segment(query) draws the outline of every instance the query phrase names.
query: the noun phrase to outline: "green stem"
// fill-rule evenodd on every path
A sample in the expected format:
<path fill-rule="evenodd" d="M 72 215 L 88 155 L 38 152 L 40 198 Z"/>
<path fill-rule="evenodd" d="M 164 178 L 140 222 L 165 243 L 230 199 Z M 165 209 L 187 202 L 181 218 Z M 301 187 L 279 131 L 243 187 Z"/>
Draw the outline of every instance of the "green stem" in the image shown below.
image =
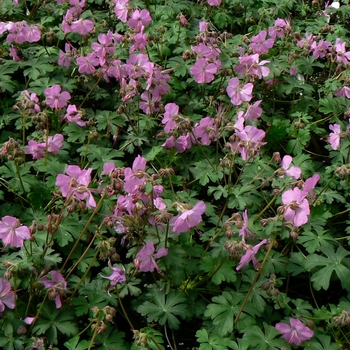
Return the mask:
<path fill-rule="evenodd" d="M 122 309 L 124 316 L 126 317 L 127 321 L 129 324 L 132 330 L 136 330 L 135 329 L 128 316 L 122 302 L 119 294 L 118 288 L 116 285 L 116 291 L 119 303 Z"/>
<path fill-rule="evenodd" d="M 92 214 L 89 219 L 81 233 L 75 243 L 72 249 L 69 254 L 60 270 L 62 272 L 67 264 L 69 260 L 74 252 L 83 236 L 90 225 L 92 220 L 102 206 L 102 203 L 106 194 L 106 192 L 105 191 L 101 197 L 101 198 Z"/>
<path fill-rule="evenodd" d="M 260 276 L 263 269 L 265 265 L 273 247 L 277 236 L 277 233 L 275 233 L 275 235 L 273 239 L 271 241 L 267 252 L 262 263 L 260 268 L 257 272 L 253 281 L 247 294 L 246 295 L 241 307 L 234 321 L 235 326 L 236 325 L 245 307 L 257 281 Z"/>

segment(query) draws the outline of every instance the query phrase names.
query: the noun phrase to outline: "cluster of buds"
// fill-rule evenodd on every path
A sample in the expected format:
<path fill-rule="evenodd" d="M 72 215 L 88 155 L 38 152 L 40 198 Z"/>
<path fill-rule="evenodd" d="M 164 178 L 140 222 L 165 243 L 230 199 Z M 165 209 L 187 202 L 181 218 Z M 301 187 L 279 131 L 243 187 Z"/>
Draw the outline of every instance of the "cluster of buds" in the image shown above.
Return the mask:
<path fill-rule="evenodd" d="M 350 326 L 350 310 L 343 310 L 343 311 L 340 316 L 336 316 L 333 318 L 333 322 L 342 327 L 346 326 Z"/>
<path fill-rule="evenodd" d="M 242 241 L 238 242 L 239 241 L 228 241 L 224 244 L 224 248 L 228 251 L 230 258 L 231 259 L 235 261 L 239 261 L 241 257 L 245 252 L 245 248 L 246 244 Z"/>
<path fill-rule="evenodd" d="M 6 159 L 10 161 L 15 161 L 16 163 L 20 163 L 24 161 L 25 154 L 23 150 L 21 148 L 18 142 L 16 141 L 12 138 L 10 138 L 9 141 L 5 142 L 1 148 L 0 149 L 0 158 Z"/>
<path fill-rule="evenodd" d="M 133 330 L 133 338 L 137 346 L 140 346 L 144 348 L 147 348 L 148 346 L 147 334 L 139 331 L 137 330 Z"/>
<path fill-rule="evenodd" d="M 280 292 L 279 291 L 276 287 L 279 285 L 277 284 L 279 284 L 275 274 L 271 274 L 269 279 L 264 282 L 261 287 L 262 289 L 266 291 L 267 295 L 271 297 L 272 296 L 278 296 Z"/>
<path fill-rule="evenodd" d="M 101 241 L 98 246 L 100 253 L 99 257 L 101 260 L 105 260 L 110 259 L 114 261 L 119 261 L 120 259 L 119 253 L 118 255 L 116 252 L 116 248 L 113 246 L 116 240 L 116 238 L 115 237 L 111 237 L 107 240 Z"/>
<path fill-rule="evenodd" d="M 57 214 L 51 214 L 47 216 L 47 219 L 48 223 L 43 227 L 37 227 L 40 229 L 42 228 L 50 234 L 55 234 L 61 222 L 62 218 L 62 216 Z"/>
<path fill-rule="evenodd" d="M 346 176 L 350 175 L 350 164 L 346 164 L 336 167 L 335 172 L 337 174 L 342 178 L 346 177 Z"/>
<path fill-rule="evenodd" d="M 114 319 L 116 313 L 116 309 L 112 307 L 108 306 L 104 307 L 103 309 L 99 309 L 99 307 L 95 306 L 91 309 L 93 312 L 93 317 L 95 322 L 92 324 L 91 329 L 97 333 L 97 334 L 104 333 L 108 330 L 108 326 L 105 322 L 113 323 L 113 317 Z"/>

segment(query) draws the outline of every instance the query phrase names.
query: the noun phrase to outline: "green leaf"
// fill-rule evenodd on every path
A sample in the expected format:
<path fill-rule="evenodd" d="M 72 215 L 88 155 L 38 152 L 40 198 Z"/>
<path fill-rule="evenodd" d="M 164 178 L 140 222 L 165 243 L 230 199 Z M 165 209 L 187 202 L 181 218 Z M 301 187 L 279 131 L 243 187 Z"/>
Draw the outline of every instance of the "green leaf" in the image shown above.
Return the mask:
<path fill-rule="evenodd" d="M 235 345 L 233 341 L 226 337 L 223 337 L 219 335 L 211 333 L 210 336 L 205 328 L 201 330 L 198 330 L 196 333 L 197 340 L 200 344 L 199 350 L 225 350 L 229 348 L 233 349 Z"/>
<path fill-rule="evenodd" d="M 223 175 L 223 173 L 221 169 L 217 170 L 212 168 L 206 161 L 200 161 L 202 162 L 197 162 L 195 163 L 195 167 L 190 169 L 195 178 L 198 179 L 200 184 L 204 186 L 207 185 L 210 181 L 215 182 L 222 179 Z"/>
<path fill-rule="evenodd" d="M 180 291 L 172 290 L 167 294 L 165 290 L 158 290 L 154 289 L 146 295 L 150 298 L 151 302 L 147 301 L 145 302 L 137 308 L 137 311 L 143 315 L 143 316 L 147 316 L 147 321 L 150 322 L 154 321 L 159 323 L 161 325 L 168 324 L 169 328 L 174 329 L 179 329 L 180 320 L 175 316 L 180 316 L 185 319 L 189 312 L 188 310 L 188 306 L 185 302 L 187 301 L 186 295 Z"/>
<path fill-rule="evenodd" d="M 233 331 L 233 323 L 235 318 L 240 310 L 240 307 L 244 299 L 244 295 L 233 291 L 229 292 L 225 290 L 222 295 L 218 296 L 212 298 L 212 303 L 207 306 L 207 309 L 204 314 L 206 317 L 210 317 L 213 321 L 213 323 L 216 327 L 216 332 L 221 336 L 225 336 Z M 243 311 L 237 324 L 238 330 L 245 328 L 255 323 L 255 319 L 247 314 L 248 313 L 251 315 L 255 316 L 257 311 L 255 307 L 254 307 L 248 302 L 245 307 Z"/>
<path fill-rule="evenodd" d="M 124 339 L 125 335 L 123 332 L 119 332 L 115 329 L 113 327 L 109 327 L 109 330 L 104 334 L 99 334 L 96 338 L 96 343 L 100 343 L 98 347 L 99 350 L 126 350 L 128 349 L 125 344 Z"/>
<path fill-rule="evenodd" d="M 64 345 L 67 349 L 72 350 L 84 350 L 89 348 L 90 342 L 91 341 L 83 340 L 79 342 L 79 336 L 76 336 L 64 343 Z"/>
<path fill-rule="evenodd" d="M 57 336 L 58 332 L 62 333 L 68 336 L 74 336 L 78 334 L 79 330 L 76 323 L 74 312 L 74 310 L 70 309 L 61 310 L 53 308 L 48 302 L 43 306 L 41 314 L 42 318 L 38 319 L 35 323 L 33 327 L 33 333 L 40 335 L 45 334 L 48 338 L 51 343 L 57 344 L 58 340 Z"/>
<path fill-rule="evenodd" d="M 236 265 L 235 261 L 228 260 L 227 258 L 218 257 L 214 258 L 207 254 L 204 257 L 201 262 L 200 267 L 201 270 L 207 272 L 214 284 L 219 285 L 224 281 L 231 282 L 235 282 L 237 279 L 236 273 L 234 269 Z"/>
<path fill-rule="evenodd" d="M 349 255 L 350 252 L 345 250 L 342 246 L 338 246 L 337 252 L 334 252 L 334 248 L 331 246 L 327 246 L 325 247 L 321 247 L 320 250 L 326 257 L 315 254 L 309 254 L 306 258 L 303 265 L 309 271 L 315 268 L 320 268 L 320 266 L 325 266 L 312 274 L 311 280 L 316 290 L 320 290 L 322 288 L 328 290 L 330 282 L 333 272 L 335 272 L 338 277 L 341 281 L 342 287 L 349 291 L 350 289 L 350 272 L 349 268 L 350 264 L 350 259 L 344 258 Z"/>
<path fill-rule="evenodd" d="M 257 326 L 252 326 L 244 330 L 243 329 L 244 336 L 243 334 L 243 339 L 248 339 L 252 347 L 256 347 L 260 350 L 278 350 L 285 346 L 285 340 L 280 338 L 280 333 L 272 326 L 267 325 L 264 321 L 264 333 L 261 328 Z M 279 337 L 276 339 L 274 338 Z"/>

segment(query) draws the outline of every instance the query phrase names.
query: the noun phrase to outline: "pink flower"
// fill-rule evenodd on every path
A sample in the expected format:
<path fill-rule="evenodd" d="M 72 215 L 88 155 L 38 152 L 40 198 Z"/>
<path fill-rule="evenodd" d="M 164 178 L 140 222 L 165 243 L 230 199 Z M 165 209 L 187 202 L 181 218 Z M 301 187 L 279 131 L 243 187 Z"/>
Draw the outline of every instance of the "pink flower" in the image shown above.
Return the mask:
<path fill-rule="evenodd" d="M 62 147 L 64 138 L 62 134 L 56 134 L 53 136 L 49 136 L 47 141 L 48 147 L 48 152 L 55 154 L 59 152 L 60 148 Z"/>
<path fill-rule="evenodd" d="M 210 145 L 211 141 L 216 140 L 217 128 L 214 119 L 209 117 L 204 117 L 206 118 L 202 118 L 199 124 L 197 123 L 195 126 L 193 130 L 194 134 L 196 137 L 201 139 L 201 143 L 204 145 Z"/>
<path fill-rule="evenodd" d="M 340 144 L 341 130 L 341 126 L 338 124 L 332 124 L 334 125 L 329 125 L 329 129 L 333 131 L 329 134 L 329 138 L 328 140 L 333 150 L 337 150 L 338 149 Z"/>
<path fill-rule="evenodd" d="M 269 49 L 273 47 L 274 43 L 274 39 L 270 38 L 271 39 L 266 39 L 267 34 L 266 30 L 262 30 L 257 36 L 252 37 L 251 44 L 249 45 L 249 49 L 253 51 L 253 53 L 258 54 L 264 54 L 268 53 Z"/>
<path fill-rule="evenodd" d="M 82 121 L 82 113 L 81 111 L 77 109 L 76 105 L 68 105 L 67 109 L 67 113 L 63 118 L 64 121 L 70 122 L 74 122 L 78 125 L 82 127 L 86 126 L 86 122 Z"/>
<path fill-rule="evenodd" d="M 14 61 L 18 62 L 22 60 L 21 59 L 19 55 L 18 54 L 18 49 L 17 49 L 13 47 L 9 48 L 9 53 L 11 56 L 13 60 Z"/>
<path fill-rule="evenodd" d="M 31 93 L 27 90 L 23 90 L 20 97 L 21 99 L 21 106 L 25 109 L 30 113 L 33 114 L 37 113 L 41 111 L 41 109 L 38 103 L 39 103 L 39 99 L 36 94 L 37 93 Z"/>
<path fill-rule="evenodd" d="M 246 245 L 247 247 L 246 253 L 243 255 L 238 266 L 236 268 L 237 271 L 241 269 L 244 266 L 248 264 L 251 260 L 253 263 L 254 268 L 256 269 L 260 266 L 259 262 L 256 258 L 255 256 L 262 245 L 266 243 L 268 241 L 265 239 L 258 244 L 253 247 L 250 245 Z"/>
<path fill-rule="evenodd" d="M 258 77 L 260 79 L 269 75 L 270 71 L 269 67 L 265 67 L 265 64 L 269 63 L 271 61 L 265 60 L 259 62 L 259 54 L 255 54 L 253 55 L 246 56 L 242 57 L 239 57 L 239 62 L 241 62 L 237 65 L 236 65 L 235 69 L 240 76 L 249 75 L 254 75 Z"/>
<path fill-rule="evenodd" d="M 248 227 L 248 214 L 246 209 L 243 213 L 243 226 L 239 231 L 239 236 L 243 237 L 242 238 L 242 241 L 245 242 L 246 235 L 247 236 L 252 236 L 252 232 L 251 231 Z"/>
<path fill-rule="evenodd" d="M 208 23 L 204 21 L 200 21 L 199 24 L 199 29 L 201 32 L 205 32 L 209 30 L 209 23 Z"/>
<path fill-rule="evenodd" d="M 61 49 L 59 52 L 59 55 L 58 64 L 62 66 L 69 67 L 71 63 L 72 57 L 72 52 L 71 47 L 72 47 L 69 43 L 65 43 L 65 51 L 64 53 Z"/>
<path fill-rule="evenodd" d="M 260 149 L 260 147 L 267 143 L 262 141 L 265 136 L 265 132 L 259 129 L 254 126 L 245 126 L 243 130 L 237 131 L 236 134 L 241 141 L 237 149 L 238 149 L 241 154 L 242 160 L 247 160 L 252 157 L 255 156 Z"/>
<path fill-rule="evenodd" d="M 56 186 L 60 187 L 60 190 L 63 196 L 67 198 L 73 196 L 80 200 L 87 199 L 86 206 L 89 208 L 96 207 L 96 203 L 91 192 L 88 187 L 91 181 L 91 173 L 93 169 L 91 167 L 87 170 L 81 170 L 79 166 L 71 165 L 66 167 L 66 173 L 69 176 L 62 174 L 58 174 L 56 181 Z"/>
<path fill-rule="evenodd" d="M 202 215 L 205 211 L 206 210 L 206 206 L 204 202 L 200 200 L 192 209 L 183 211 L 183 213 L 176 216 L 176 217 L 172 218 L 172 231 L 178 234 L 180 234 L 184 232 L 186 232 L 191 228 L 195 227 L 201 223 L 202 221 Z"/>
<path fill-rule="evenodd" d="M 312 199 L 314 195 L 313 193 L 313 190 L 315 187 L 320 178 L 320 175 L 318 174 L 314 174 L 313 176 L 305 180 L 303 190 L 306 196 L 307 195 L 309 194 Z"/>
<path fill-rule="evenodd" d="M 134 42 L 132 46 L 129 51 L 132 52 L 136 50 L 143 51 L 145 48 L 147 44 L 147 34 L 141 33 L 137 33 L 134 37 Z"/>
<path fill-rule="evenodd" d="M 284 323 L 278 323 L 274 326 L 279 332 L 283 333 L 282 337 L 290 344 L 300 345 L 303 342 L 312 338 L 314 334 L 314 332 L 309 328 L 303 324 L 300 320 L 291 318 L 289 321 L 290 323 L 290 327 L 288 324 Z"/>
<path fill-rule="evenodd" d="M 59 270 L 52 270 L 49 274 L 43 277 L 39 280 L 48 290 L 50 299 L 55 300 L 56 308 L 60 308 L 62 305 L 61 295 L 67 290 L 67 283 Z M 50 275 L 50 278 L 46 277 Z"/>
<path fill-rule="evenodd" d="M 313 56 L 316 58 L 322 58 L 326 57 L 326 54 L 331 51 L 332 45 L 330 42 L 325 41 L 321 40 L 317 45 L 316 42 L 313 42 L 311 46 L 311 47 L 313 51 Z"/>
<path fill-rule="evenodd" d="M 145 175 L 144 171 L 146 167 L 147 160 L 143 157 L 139 155 L 135 158 L 135 159 L 133 163 L 132 168 L 129 167 L 125 169 L 124 174 L 124 182 L 125 180 L 124 189 L 129 193 L 130 193 L 138 189 L 139 185 L 143 184 L 145 180 Z"/>
<path fill-rule="evenodd" d="M 345 42 L 344 42 L 339 38 L 337 38 L 336 41 L 335 49 L 337 54 L 337 61 L 340 62 L 344 63 L 346 66 L 349 60 L 350 62 L 350 52 L 346 52 L 345 49 Z"/>
<path fill-rule="evenodd" d="M 78 33 L 82 35 L 85 35 L 92 31 L 94 28 L 94 23 L 90 20 L 86 20 L 80 19 L 76 21 L 74 21 L 72 22 L 71 27 L 71 31 L 74 32 Z"/>
<path fill-rule="evenodd" d="M 85 56 L 81 56 L 77 58 L 77 63 L 79 67 L 78 71 L 81 73 L 92 74 L 96 71 L 95 67 L 97 67 L 100 63 L 100 61 L 95 52 L 90 52 L 92 53 L 88 53 L 86 57 Z"/>
<path fill-rule="evenodd" d="M 46 104 L 50 107 L 55 109 L 59 109 L 65 107 L 67 104 L 67 102 L 71 97 L 70 93 L 66 91 L 61 92 L 61 86 L 57 84 L 55 84 L 50 88 L 44 89 L 44 93 L 47 99 L 46 100 Z"/>
<path fill-rule="evenodd" d="M 2 278 L 0 278 L 0 313 L 1 313 L 5 310 L 5 306 L 6 306 L 11 309 L 15 309 L 15 304 L 16 298 L 15 294 L 12 290 L 11 284 L 6 280 Z"/>
<path fill-rule="evenodd" d="M 231 99 L 231 103 L 234 105 L 238 105 L 242 104 L 243 101 L 250 101 L 252 98 L 253 84 L 249 83 L 245 85 L 241 88 L 240 85 L 239 79 L 235 77 L 235 78 L 230 79 L 228 86 L 226 90 L 228 95 Z"/>
<path fill-rule="evenodd" d="M 268 31 L 269 36 L 273 39 L 278 38 L 280 38 L 284 36 L 284 33 L 288 25 L 289 26 L 291 25 L 287 21 L 279 18 L 275 20 L 275 22 L 274 26 L 269 28 L 269 33 Z"/>
<path fill-rule="evenodd" d="M 350 88 L 346 86 L 344 86 L 342 87 L 336 91 L 334 95 L 338 97 L 341 96 L 343 96 L 347 98 L 350 98 Z"/>
<path fill-rule="evenodd" d="M 208 4 L 211 6 L 220 6 L 221 2 L 221 0 L 208 0 Z"/>
<path fill-rule="evenodd" d="M 20 30 L 20 35 L 22 35 L 25 39 L 26 42 L 38 42 L 41 38 L 41 33 L 37 26 L 35 25 L 31 25 L 33 26 L 22 26 Z"/>
<path fill-rule="evenodd" d="M 17 218 L 10 216 L 4 216 L 0 222 L 0 238 L 3 242 L 5 246 L 9 245 L 12 247 L 19 247 L 19 248 L 23 246 L 23 241 L 31 238 L 29 227 L 21 225 L 19 220 Z"/>
<path fill-rule="evenodd" d="M 103 276 L 102 277 L 110 280 L 110 287 L 112 287 L 116 285 L 117 284 L 124 283 L 126 280 L 125 271 L 122 269 L 116 266 L 113 266 L 109 264 L 109 266 L 112 270 L 113 271 L 111 275 L 107 277 Z"/>
<path fill-rule="evenodd" d="M 127 22 L 127 18 L 129 6 L 129 4 L 128 0 L 117 0 L 116 2 L 115 9 L 115 13 L 118 19 L 120 19 L 123 23 Z"/>
<path fill-rule="evenodd" d="M 165 256 L 169 253 L 167 248 L 160 248 L 156 254 L 155 253 L 155 247 L 153 242 L 147 242 L 140 250 L 137 254 L 135 261 L 136 268 L 143 272 L 152 272 L 156 269 L 160 274 L 161 271 L 158 265 L 155 260 Z"/>
<path fill-rule="evenodd" d="M 152 20 L 152 19 L 148 10 L 144 9 L 140 11 L 139 10 L 135 10 L 132 14 L 130 19 L 128 20 L 128 24 L 129 26 L 137 31 L 141 31 L 145 26 L 149 25 Z"/>
<path fill-rule="evenodd" d="M 260 117 L 262 113 L 262 108 L 259 106 L 262 101 L 263 100 L 259 100 L 255 102 L 251 105 L 250 103 L 249 105 L 246 112 L 244 116 L 245 119 L 250 121 L 252 122 L 256 119 Z"/>
<path fill-rule="evenodd" d="M 30 140 L 27 145 L 25 153 L 27 154 L 31 154 L 34 160 L 37 160 L 42 158 L 45 157 L 46 144 L 44 143 L 38 143 L 38 142 L 34 140 Z"/>
<path fill-rule="evenodd" d="M 173 136 L 172 136 L 166 140 L 164 144 L 162 146 L 167 149 L 176 147 L 175 148 L 179 151 L 177 152 L 182 153 L 191 148 L 193 143 L 195 143 L 195 141 L 191 133 L 188 132 L 186 135 L 183 135 L 177 138 L 177 139 Z"/>
<path fill-rule="evenodd" d="M 217 62 L 221 63 L 218 60 L 214 63 L 210 63 L 207 58 L 199 58 L 195 63 L 190 69 L 190 72 L 193 76 L 194 80 L 198 83 L 209 83 L 215 79 L 214 75 L 218 72 L 221 67 L 220 63 L 219 65 L 215 63 Z"/>
<path fill-rule="evenodd" d="M 285 206 L 285 211 L 284 216 L 285 220 L 289 221 L 293 221 L 294 225 L 297 227 L 304 225 L 308 220 L 308 215 L 310 214 L 309 203 L 305 196 L 308 194 L 296 187 L 292 190 L 289 190 L 283 193 L 282 197 L 282 201 Z"/>
<path fill-rule="evenodd" d="M 283 157 L 282 162 L 282 169 L 284 170 L 284 174 L 288 176 L 292 177 L 296 179 L 299 179 L 301 175 L 301 169 L 297 166 L 290 166 L 292 162 L 293 158 L 291 156 L 287 155 Z M 279 176 L 281 177 L 285 176 L 283 175 Z"/>
<path fill-rule="evenodd" d="M 162 124 L 165 124 L 164 129 L 165 132 L 168 133 L 176 128 L 176 120 L 178 119 L 179 107 L 177 104 L 173 103 L 169 103 L 165 105 L 165 111 L 164 116 L 162 120 Z"/>

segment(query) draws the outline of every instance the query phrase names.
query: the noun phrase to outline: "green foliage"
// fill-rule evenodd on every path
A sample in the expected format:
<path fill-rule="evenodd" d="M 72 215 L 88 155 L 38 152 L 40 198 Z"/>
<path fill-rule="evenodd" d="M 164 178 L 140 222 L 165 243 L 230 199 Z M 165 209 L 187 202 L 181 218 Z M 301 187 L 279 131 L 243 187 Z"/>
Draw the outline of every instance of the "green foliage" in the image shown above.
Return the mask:
<path fill-rule="evenodd" d="M 168 294 L 163 290 L 153 290 L 146 294 L 150 301 L 145 302 L 136 309 L 143 316 L 147 316 L 147 321 L 150 322 L 154 321 L 159 322 L 160 325 L 164 325 L 166 324 L 172 329 L 179 329 L 180 320 L 176 317 L 179 316 L 184 319 L 189 316 L 188 306 L 186 303 L 187 300 L 186 295 L 179 291 L 174 290 L 170 290 Z"/>

